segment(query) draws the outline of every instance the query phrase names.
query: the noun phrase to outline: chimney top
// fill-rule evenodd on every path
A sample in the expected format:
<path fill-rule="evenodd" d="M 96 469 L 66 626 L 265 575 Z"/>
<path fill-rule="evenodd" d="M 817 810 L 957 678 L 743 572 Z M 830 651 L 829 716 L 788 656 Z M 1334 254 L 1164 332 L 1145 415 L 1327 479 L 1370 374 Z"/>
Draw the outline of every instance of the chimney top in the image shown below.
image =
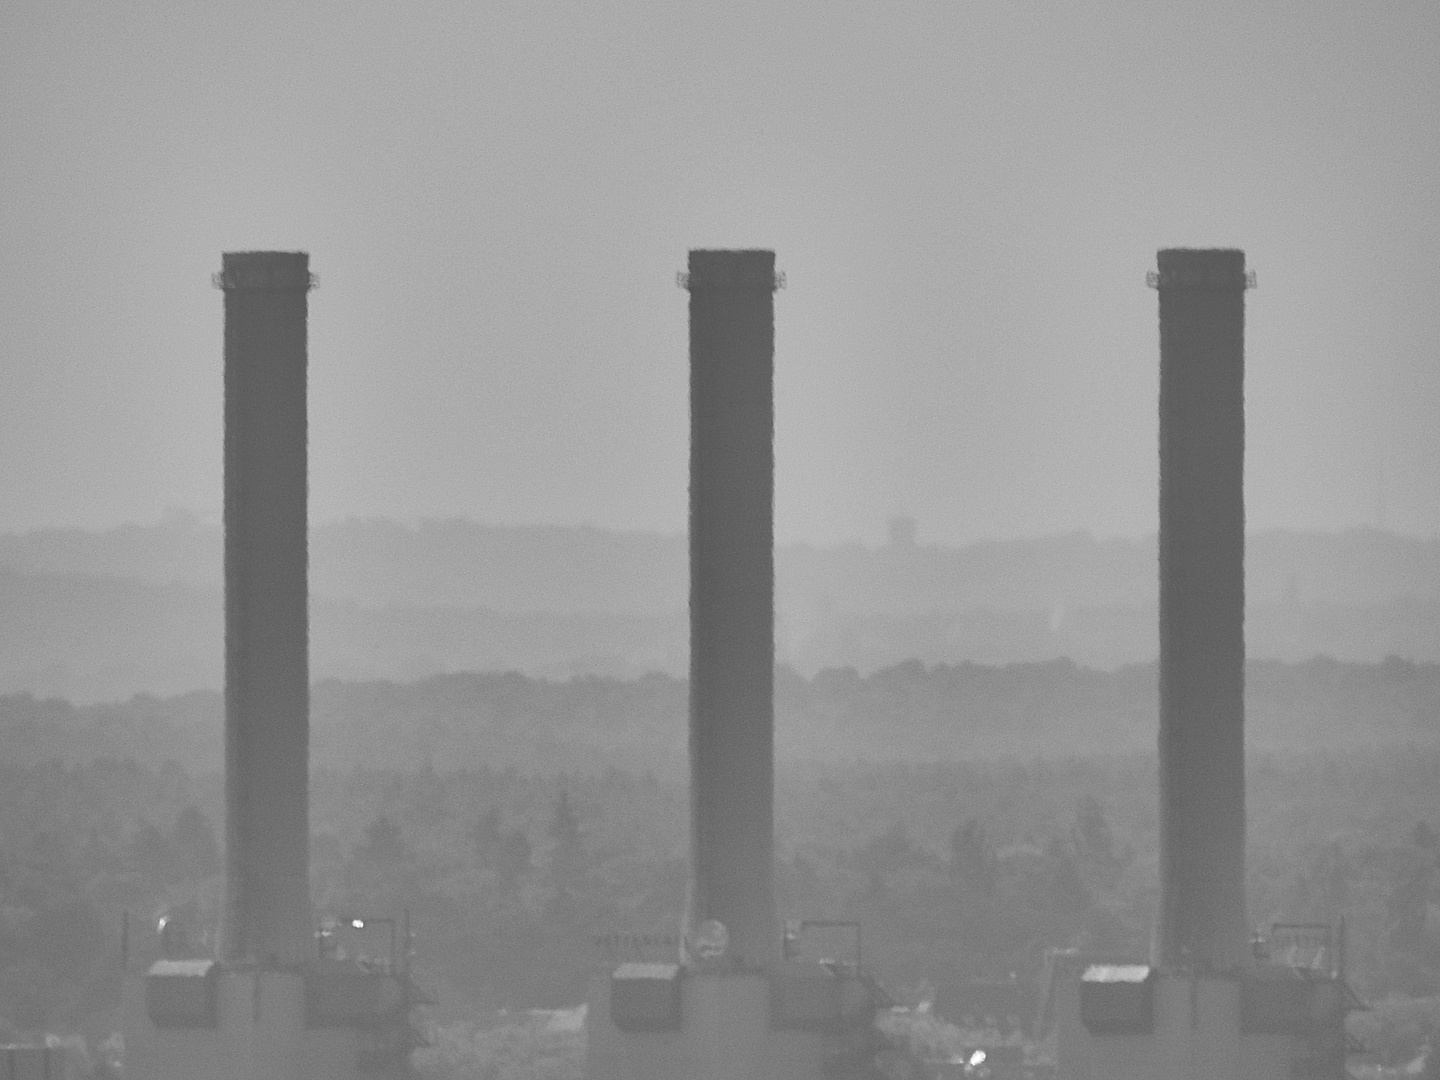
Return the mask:
<path fill-rule="evenodd" d="M 317 279 L 308 270 L 309 255 L 305 252 L 247 251 L 222 253 L 222 270 L 211 278 L 215 286 L 223 290 L 296 290 L 307 291 L 318 284 Z"/>
<path fill-rule="evenodd" d="M 1254 272 L 1246 273 L 1244 251 L 1239 249 L 1217 248 L 1208 249 L 1192 248 L 1170 248 L 1157 251 L 1157 270 L 1147 274 L 1147 284 L 1156 289 L 1167 289 L 1241 291 L 1255 286 Z"/>
<path fill-rule="evenodd" d="M 689 252 L 688 272 L 681 275 L 680 285 L 688 289 L 760 289 L 772 291 L 783 286 L 783 275 L 777 275 L 774 269 L 775 251 L 763 249 L 693 249 Z"/>

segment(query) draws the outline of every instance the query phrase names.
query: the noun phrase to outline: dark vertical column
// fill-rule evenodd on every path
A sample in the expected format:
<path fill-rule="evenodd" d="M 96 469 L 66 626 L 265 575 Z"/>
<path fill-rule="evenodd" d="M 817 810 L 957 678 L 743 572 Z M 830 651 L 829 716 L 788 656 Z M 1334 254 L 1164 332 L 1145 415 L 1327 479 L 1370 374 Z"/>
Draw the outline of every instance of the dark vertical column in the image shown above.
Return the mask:
<path fill-rule="evenodd" d="M 225 293 L 224 386 L 224 490 L 226 633 L 225 710 L 226 792 L 226 901 L 222 957 L 231 964 L 295 965 L 310 957 L 312 941 L 308 870 L 307 341 L 307 292 L 311 284 L 307 254 L 278 252 L 224 253 L 218 283 Z"/>
<path fill-rule="evenodd" d="M 1171 249 L 1158 252 L 1158 271 L 1150 279 L 1159 292 L 1160 350 L 1160 545 L 1160 849 L 1161 893 L 1156 960 L 1163 966 L 1227 971 L 1246 963 L 1248 935 L 1245 908 L 1244 646 L 1244 397 L 1244 253 L 1237 250 Z"/>
<path fill-rule="evenodd" d="M 730 954 L 743 967 L 765 966 L 779 955 L 773 892 L 773 668 L 774 662 L 773 585 L 773 293 L 776 283 L 773 251 L 694 251 L 689 252 L 691 412 L 690 505 L 690 729 L 692 861 L 691 925 L 717 919 L 729 930 Z"/>

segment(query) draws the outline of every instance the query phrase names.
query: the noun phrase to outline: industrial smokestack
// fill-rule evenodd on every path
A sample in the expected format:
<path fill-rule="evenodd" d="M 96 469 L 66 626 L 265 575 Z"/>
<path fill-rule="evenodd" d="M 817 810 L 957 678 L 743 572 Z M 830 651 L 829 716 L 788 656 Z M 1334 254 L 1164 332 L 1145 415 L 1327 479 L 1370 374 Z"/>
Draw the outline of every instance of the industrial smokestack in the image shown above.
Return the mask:
<path fill-rule="evenodd" d="M 1248 934 L 1245 906 L 1244 646 L 1243 359 L 1245 268 L 1243 251 L 1171 249 L 1158 252 L 1158 271 L 1149 280 L 1159 293 L 1160 351 L 1160 668 L 1159 672 L 1160 844 L 1161 897 L 1155 958 L 1160 967 L 1223 971 L 1240 968 L 1247 960 Z"/>
<path fill-rule="evenodd" d="M 692 865 L 689 925 L 717 919 L 729 930 L 729 954 L 743 968 L 763 967 L 779 957 L 779 948 L 773 891 L 773 667 L 774 663 L 773 572 L 773 292 L 777 284 L 773 250 L 694 250 L 689 253 L 691 437 L 690 480 L 690 728 Z"/>
<path fill-rule="evenodd" d="M 307 293 L 312 283 L 306 253 L 244 252 L 224 254 L 217 284 L 225 294 L 224 407 L 226 882 L 222 958 L 233 965 L 294 966 L 310 958 L 313 940 L 308 877 L 308 743 L 307 462 Z"/>

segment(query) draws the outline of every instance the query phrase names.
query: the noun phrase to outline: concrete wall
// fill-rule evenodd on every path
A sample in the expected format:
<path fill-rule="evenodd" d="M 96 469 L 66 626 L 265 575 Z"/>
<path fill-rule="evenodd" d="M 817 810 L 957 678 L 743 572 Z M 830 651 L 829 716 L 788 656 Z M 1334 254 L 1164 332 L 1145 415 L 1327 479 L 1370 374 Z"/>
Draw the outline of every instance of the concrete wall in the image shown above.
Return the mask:
<path fill-rule="evenodd" d="M 130 1080 L 356 1080 L 364 1074 L 360 1065 L 376 1034 L 388 1033 L 388 1028 L 369 1031 L 359 1027 L 306 1027 L 305 976 L 294 972 L 248 970 L 218 972 L 216 988 L 216 1024 L 211 1027 L 157 1027 L 147 1013 L 145 975 L 128 972 L 122 986 L 122 1021 L 125 1038 L 125 1071 Z"/>
<path fill-rule="evenodd" d="M 689 974 L 682 983 L 682 1028 L 677 1032 L 623 1033 L 609 1021 L 609 976 L 597 976 L 592 982 L 587 1015 L 587 1080 L 807 1080 L 822 1078 L 827 1042 L 823 1036 L 809 1032 L 772 1030 L 768 979 L 763 974 Z"/>
<path fill-rule="evenodd" d="M 1153 1034 L 1092 1036 L 1080 1021 L 1078 980 L 1068 979 L 1056 991 L 1056 1080 L 1292 1080 L 1291 1065 L 1302 1057 L 1305 1048 L 1293 1036 L 1240 1034 L 1240 980 L 1230 977 L 1159 975 L 1155 988 Z"/>
<path fill-rule="evenodd" d="M 128 973 L 123 984 L 122 1001 L 126 1075 L 134 1080 L 301 1080 L 349 1080 L 357 1076 L 355 1032 L 305 1029 L 304 978 L 296 972 L 221 972 L 216 979 L 216 1026 L 196 1028 L 155 1027 L 146 1010 L 145 975 Z"/>

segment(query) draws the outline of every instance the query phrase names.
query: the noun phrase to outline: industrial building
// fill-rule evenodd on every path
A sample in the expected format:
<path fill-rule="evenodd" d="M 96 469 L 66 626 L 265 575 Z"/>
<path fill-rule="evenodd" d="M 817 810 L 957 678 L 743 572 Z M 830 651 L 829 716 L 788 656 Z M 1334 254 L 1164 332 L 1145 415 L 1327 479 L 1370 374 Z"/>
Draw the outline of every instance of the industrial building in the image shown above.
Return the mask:
<path fill-rule="evenodd" d="M 218 956 L 191 954 L 148 961 L 150 950 L 135 948 L 143 963 L 132 971 L 128 941 L 122 1000 L 126 1074 L 139 1080 L 335 1080 L 406 1075 L 413 1042 L 408 1016 L 417 999 L 404 955 L 392 944 L 389 957 L 370 964 L 322 956 L 309 893 L 309 708 L 307 550 L 307 298 L 313 282 L 305 252 L 225 253 L 215 283 L 224 293 L 224 478 L 226 895 Z"/>
<path fill-rule="evenodd" d="M 1041 1026 L 1056 1032 L 1057 1080 L 1272 1080 L 1344 1076 L 1344 1018 L 1356 1003 L 1344 980 L 1343 941 L 1322 928 L 1304 963 L 1283 961 L 1252 940 L 1245 907 L 1244 622 L 1244 295 L 1253 281 L 1240 250 L 1165 249 L 1150 279 L 1160 303 L 1160 904 L 1152 956 L 1145 962 L 1068 956 L 1043 996 Z M 771 250 L 692 250 L 681 283 L 690 293 L 690 882 L 676 955 L 660 962 L 622 964 L 594 981 L 586 1019 L 589 1080 L 776 1080 L 871 1075 L 907 1060 L 875 1023 L 889 999 L 861 967 L 857 926 L 854 960 L 806 959 L 796 943 L 807 922 L 781 924 L 774 893 L 774 292 L 782 282 Z M 409 1013 L 418 1000 L 402 946 L 381 963 L 338 960 L 322 949 L 309 899 L 306 323 L 312 278 L 305 253 L 228 252 L 216 280 L 225 297 L 224 359 L 226 899 L 217 955 L 171 955 L 127 969 L 123 997 L 127 1073 L 138 1080 L 288 1080 L 405 1075 L 414 1042 Z"/>
<path fill-rule="evenodd" d="M 1244 588 L 1244 297 L 1253 280 L 1241 251 L 1226 249 L 1165 249 L 1148 281 L 1159 293 L 1160 351 L 1159 437 L 1160 711 L 1159 723 L 1160 901 L 1152 955 L 1146 963 L 1091 963 L 1054 989 L 1057 1080 L 1287 1080 L 1346 1077 L 1344 1019 L 1356 1002 L 1344 981 L 1343 948 L 1329 936 L 1304 966 L 1272 960 L 1262 942 L 1252 942 L 1245 901 Z"/>
<path fill-rule="evenodd" d="M 809 1078 L 868 1075 L 876 1057 L 890 1050 L 873 1022 L 884 995 L 855 963 L 798 960 L 784 945 L 773 890 L 774 722 L 773 446 L 774 292 L 779 283 L 772 250 L 692 250 L 681 283 L 690 293 L 690 606 L 691 664 L 689 714 L 691 845 L 689 896 L 679 954 L 672 963 L 624 964 L 594 982 L 587 1015 L 587 1076 L 592 1080 Z"/>

